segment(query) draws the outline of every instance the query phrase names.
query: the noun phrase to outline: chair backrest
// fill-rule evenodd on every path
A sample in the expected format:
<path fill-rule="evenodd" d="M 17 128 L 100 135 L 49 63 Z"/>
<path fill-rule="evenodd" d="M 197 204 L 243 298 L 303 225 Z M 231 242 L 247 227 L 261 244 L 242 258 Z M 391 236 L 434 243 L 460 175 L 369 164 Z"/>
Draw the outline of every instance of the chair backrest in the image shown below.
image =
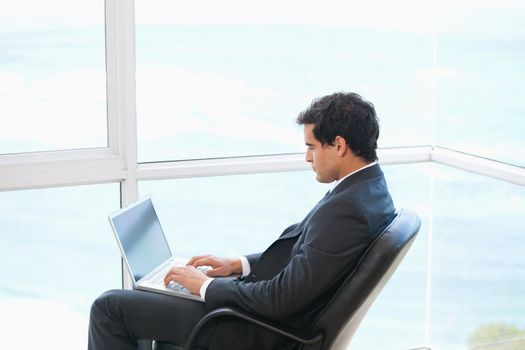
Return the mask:
<path fill-rule="evenodd" d="M 347 276 L 330 301 L 320 313 L 312 325 L 312 331 L 321 332 L 325 335 L 320 349 L 338 350 L 347 348 L 357 328 L 371 305 L 391 276 L 405 255 L 415 238 L 421 225 L 419 217 L 413 211 L 402 209 L 397 212 L 393 222 L 373 241 L 356 266 Z"/>

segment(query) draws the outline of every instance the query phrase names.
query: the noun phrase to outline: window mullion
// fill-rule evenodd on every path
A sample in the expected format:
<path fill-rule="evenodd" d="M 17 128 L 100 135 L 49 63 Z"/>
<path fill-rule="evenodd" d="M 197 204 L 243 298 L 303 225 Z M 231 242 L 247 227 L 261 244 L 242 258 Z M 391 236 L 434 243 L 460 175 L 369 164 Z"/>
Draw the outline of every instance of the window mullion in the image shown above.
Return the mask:
<path fill-rule="evenodd" d="M 122 183 L 121 200 L 122 204 L 126 205 L 137 199 L 137 182 L 136 178 L 137 156 L 136 112 L 135 57 L 135 37 L 134 2 L 130 0 L 106 0 L 106 29 L 108 116 L 108 141 L 109 147 L 112 152 L 123 156 L 126 174 Z"/>

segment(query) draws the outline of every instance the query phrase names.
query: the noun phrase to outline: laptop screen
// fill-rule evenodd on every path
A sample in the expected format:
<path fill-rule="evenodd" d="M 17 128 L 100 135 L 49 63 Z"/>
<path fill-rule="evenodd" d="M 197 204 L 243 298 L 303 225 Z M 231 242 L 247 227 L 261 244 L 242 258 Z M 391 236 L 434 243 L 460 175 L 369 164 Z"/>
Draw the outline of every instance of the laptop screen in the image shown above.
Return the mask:
<path fill-rule="evenodd" d="M 118 212 L 110 217 L 115 232 L 119 240 L 127 260 L 135 281 L 139 280 L 158 266 L 170 258 L 171 254 L 159 221 L 150 198 L 146 198 Z"/>

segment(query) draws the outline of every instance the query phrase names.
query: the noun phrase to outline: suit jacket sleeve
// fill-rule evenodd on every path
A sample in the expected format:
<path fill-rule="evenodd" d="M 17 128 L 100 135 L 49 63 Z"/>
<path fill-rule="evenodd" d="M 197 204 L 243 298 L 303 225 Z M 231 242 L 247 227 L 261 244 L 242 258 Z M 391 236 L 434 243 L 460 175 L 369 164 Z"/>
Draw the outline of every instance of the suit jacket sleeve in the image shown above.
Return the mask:
<path fill-rule="evenodd" d="M 246 257 L 250 265 L 250 268 L 253 268 L 262 254 L 263 253 L 256 253 L 254 254 L 247 255 L 244 257 Z"/>
<path fill-rule="evenodd" d="M 370 242 L 369 227 L 366 216 L 360 206 L 348 200 L 333 200 L 320 207 L 303 228 L 304 239 L 300 245 L 294 248 L 291 259 L 281 272 L 271 279 L 254 282 L 247 282 L 240 279 L 216 279 L 212 281 L 207 290 L 205 299 L 207 308 L 214 309 L 223 306 L 236 306 L 252 313 L 276 320 L 283 320 L 299 311 L 325 292 L 338 278 L 348 265 L 356 261 Z"/>

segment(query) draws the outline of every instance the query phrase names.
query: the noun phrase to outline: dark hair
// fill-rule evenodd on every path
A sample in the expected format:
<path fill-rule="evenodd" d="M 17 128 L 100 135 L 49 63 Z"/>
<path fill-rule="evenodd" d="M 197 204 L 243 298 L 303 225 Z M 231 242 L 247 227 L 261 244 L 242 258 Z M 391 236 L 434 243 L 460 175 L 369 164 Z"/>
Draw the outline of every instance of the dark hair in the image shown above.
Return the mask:
<path fill-rule="evenodd" d="M 313 132 L 315 137 L 323 146 L 328 145 L 333 145 L 336 137 L 340 136 L 344 138 L 348 146 L 355 155 L 371 162 L 377 160 L 376 150 L 377 146 L 377 140 L 379 136 L 379 122 L 373 104 L 367 101 L 363 100 L 361 96 L 355 93 L 351 93 L 338 92 L 314 100 L 310 106 L 297 117 L 296 122 L 301 125 L 306 124 L 314 124 Z"/>

